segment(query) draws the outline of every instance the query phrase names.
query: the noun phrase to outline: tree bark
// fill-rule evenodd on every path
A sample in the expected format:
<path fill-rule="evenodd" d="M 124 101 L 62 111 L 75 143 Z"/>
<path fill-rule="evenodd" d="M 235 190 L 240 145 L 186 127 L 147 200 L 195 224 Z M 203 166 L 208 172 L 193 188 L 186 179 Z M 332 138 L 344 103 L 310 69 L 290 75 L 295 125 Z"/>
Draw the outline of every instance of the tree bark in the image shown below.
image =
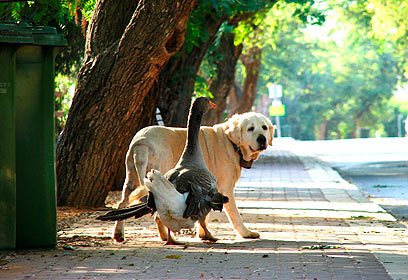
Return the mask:
<path fill-rule="evenodd" d="M 242 88 L 238 81 L 234 81 L 233 84 L 230 89 L 229 94 L 228 92 L 227 102 L 229 106 L 229 112 L 236 112 L 238 108 L 240 101 L 242 97 Z"/>
<path fill-rule="evenodd" d="M 355 129 L 351 134 L 351 137 L 354 138 L 360 138 L 360 123 L 361 117 L 356 117 L 355 115 L 354 119 L 356 128 Z"/>
<path fill-rule="evenodd" d="M 241 60 L 244 65 L 246 69 L 246 77 L 244 83 L 243 90 L 243 94 L 239 105 L 237 110 L 230 112 L 230 115 L 237 113 L 244 113 L 250 111 L 251 108 L 255 100 L 256 94 L 256 89 L 259 76 L 259 73 L 261 65 L 261 59 L 262 49 L 257 47 L 251 47 L 245 55 L 241 55 Z"/>
<path fill-rule="evenodd" d="M 96 3 L 93 16 L 88 30 L 84 62 L 79 74 L 77 88 L 64 131 L 57 149 L 57 163 L 58 205 L 97 206 L 103 205 L 106 196 L 114 183 L 117 173 L 123 168 L 125 155 L 128 146 L 134 134 L 141 128 L 150 122 L 155 110 L 155 92 L 149 92 L 155 80 L 166 63 L 179 49 L 183 43 L 188 19 L 194 7 L 195 0 L 164 1 L 130 0 L 117 1 L 109 0 L 101 0 Z"/>
<path fill-rule="evenodd" d="M 328 120 L 326 119 L 324 120 L 323 120 L 320 126 L 319 133 L 319 140 L 326 140 L 327 138 L 327 130 Z"/>
<path fill-rule="evenodd" d="M 213 102 L 218 106 L 213 110 L 209 111 L 203 118 L 203 125 L 213 125 L 222 122 L 224 117 L 224 113 L 226 106 L 226 99 L 234 83 L 235 77 L 235 67 L 243 48 L 242 44 L 235 46 L 234 41 L 235 37 L 234 33 L 225 33 L 221 35 L 219 47 L 216 53 L 223 58 L 216 62 L 216 72 L 215 79 L 210 84 L 209 91 L 214 95 Z"/>
<path fill-rule="evenodd" d="M 210 10 L 205 16 L 205 25 L 201 27 L 208 32 L 207 40 L 198 45 L 193 47 L 190 52 L 185 45 L 177 56 L 172 58 L 159 75 L 159 108 L 162 114 L 163 120 L 166 126 L 179 127 L 186 127 L 188 113 L 194 89 L 195 78 L 202 61 L 208 49 L 213 42 L 222 23 L 226 19 L 225 15 L 218 16 L 214 11 Z"/>

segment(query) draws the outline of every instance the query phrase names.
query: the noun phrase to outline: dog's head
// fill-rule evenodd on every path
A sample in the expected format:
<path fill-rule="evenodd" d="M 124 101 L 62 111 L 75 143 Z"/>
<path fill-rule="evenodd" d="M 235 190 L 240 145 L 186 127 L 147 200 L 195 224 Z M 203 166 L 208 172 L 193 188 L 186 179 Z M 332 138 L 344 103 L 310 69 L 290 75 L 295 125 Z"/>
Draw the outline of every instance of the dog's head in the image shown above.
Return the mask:
<path fill-rule="evenodd" d="M 237 145 L 241 150 L 244 160 L 249 161 L 258 159 L 260 152 L 266 149 L 268 145 L 272 146 L 272 142 L 274 133 L 274 127 L 269 119 L 260 113 L 249 112 L 247 113 L 234 115 L 226 122 L 225 131 L 230 141 Z"/>

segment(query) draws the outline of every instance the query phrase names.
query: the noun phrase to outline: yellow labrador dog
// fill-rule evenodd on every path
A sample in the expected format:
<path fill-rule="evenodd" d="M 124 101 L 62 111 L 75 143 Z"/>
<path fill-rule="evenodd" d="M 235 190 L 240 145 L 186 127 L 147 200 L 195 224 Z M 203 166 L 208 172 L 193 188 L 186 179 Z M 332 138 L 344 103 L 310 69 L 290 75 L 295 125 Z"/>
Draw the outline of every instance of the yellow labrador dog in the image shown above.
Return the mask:
<path fill-rule="evenodd" d="M 260 153 L 272 144 L 274 128 L 270 120 L 262 114 L 250 112 L 235 115 L 223 123 L 208 127 L 202 126 L 200 132 L 200 142 L 206 163 L 209 169 L 217 177 L 217 187 L 219 192 L 229 197 L 229 202 L 224 206 L 230 221 L 237 232 L 244 238 L 258 238 L 259 234 L 246 228 L 238 211 L 233 194 L 235 184 L 241 176 L 241 167 L 250 168 L 253 161 L 258 159 Z M 159 170 L 162 174 L 174 167 L 180 157 L 184 147 L 187 129 L 158 126 L 150 126 L 141 130 L 134 136 L 126 156 L 126 177 L 122 192 L 122 198 L 117 208 L 123 208 L 129 206 L 129 197 L 132 192 L 132 197 L 137 199 L 147 194 L 146 188 L 142 184 L 146 172 L 152 169 Z M 124 221 L 117 221 L 114 228 L 113 237 L 116 241 L 120 242 L 124 240 Z M 156 218 L 160 236 L 163 240 L 167 240 L 167 233 L 160 220 Z M 199 228 L 199 237 L 203 239 L 214 240 L 212 236 L 207 236 L 202 228 Z"/>

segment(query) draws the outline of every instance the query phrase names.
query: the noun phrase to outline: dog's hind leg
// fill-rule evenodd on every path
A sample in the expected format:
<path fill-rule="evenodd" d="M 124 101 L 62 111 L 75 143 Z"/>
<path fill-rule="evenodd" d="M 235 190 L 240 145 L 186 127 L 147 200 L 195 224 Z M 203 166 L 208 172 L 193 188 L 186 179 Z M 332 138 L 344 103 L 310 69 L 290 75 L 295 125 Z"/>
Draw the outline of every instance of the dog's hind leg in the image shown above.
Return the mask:
<path fill-rule="evenodd" d="M 133 146 L 128 150 L 126 157 L 125 166 L 126 164 L 126 176 L 122 191 L 122 196 L 121 200 L 118 205 L 118 209 L 124 208 L 129 206 L 129 198 L 131 194 L 136 199 L 138 199 L 146 195 L 147 195 L 147 189 L 142 185 L 143 179 L 145 175 L 148 162 L 148 147 L 141 145 Z M 118 242 L 124 242 L 124 221 L 116 221 L 113 232 L 113 239 Z M 135 190 L 137 192 L 132 194 Z M 137 147 L 137 154 L 136 151 L 136 147 Z"/>
<path fill-rule="evenodd" d="M 169 241 L 168 236 L 168 230 L 161 221 L 157 214 L 156 216 L 155 214 L 155 220 L 159 234 L 161 240 L 165 241 Z M 171 239 L 171 236 L 170 237 Z"/>

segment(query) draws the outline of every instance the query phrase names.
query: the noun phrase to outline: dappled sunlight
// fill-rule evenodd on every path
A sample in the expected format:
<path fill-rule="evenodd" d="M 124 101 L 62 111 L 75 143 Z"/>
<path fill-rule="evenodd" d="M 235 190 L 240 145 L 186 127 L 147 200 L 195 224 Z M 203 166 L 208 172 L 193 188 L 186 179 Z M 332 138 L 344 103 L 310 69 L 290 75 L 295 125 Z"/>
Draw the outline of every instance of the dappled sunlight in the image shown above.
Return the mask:
<path fill-rule="evenodd" d="M 276 178 L 272 178 L 268 177 L 259 178 L 259 181 L 255 181 L 253 177 L 251 177 L 251 181 L 245 181 L 245 177 L 239 181 L 236 185 L 236 190 L 238 193 L 241 189 L 245 189 L 257 188 L 261 188 L 262 190 L 268 188 L 283 188 L 306 189 L 332 189 L 355 190 L 359 189 L 356 186 L 349 183 L 337 182 L 330 181 L 324 182 L 314 182 L 306 181 L 308 182 L 297 181 L 296 178 L 293 178 L 293 182 L 286 182 L 288 181 L 283 182 L 280 180 L 278 175 Z"/>
<path fill-rule="evenodd" d="M 81 266 L 73 269 L 71 273 L 80 273 L 85 271 L 97 275 L 112 275 L 117 269 L 118 273 L 135 273 L 144 277 L 168 275 L 176 271 L 179 266 L 192 266 L 196 269 L 191 271 L 191 278 L 198 278 L 201 274 L 210 275 L 210 264 L 221 263 L 238 271 L 246 269 L 267 277 L 278 275 L 288 270 L 295 275 L 305 270 L 313 270 L 316 265 L 322 265 L 328 268 L 328 263 L 335 262 L 339 267 L 346 266 L 353 266 L 357 267 L 363 262 L 369 262 L 380 268 L 380 265 L 370 252 L 380 251 L 389 257 L 406 256 L 408 251 L 399 240 L 390 240 L 387 234 L 387 228 L 377 221 L 367 221 L 364 227 L 354 221 L 318 218 L 284 217 L 277 215 L 255 215 L 250 219 L 248 214 L 244 214 L 244 219 L 257 221 L 246 224 L 247 226 L 260 232 L 262 238 L 258 240 L 247 240 L 235 237 L 230 225 L 227 221 L 224 213 L 212 213 L 210 218 L 217 221 L 210 222 L 210 229 L 221 239 L 215 243 L 204 243 L 196 238 L 177 237 L 187 244 L 183 246 L 163 246 L 161 241 L 157 238 L 146 240 L 139 235 L 135 244 L 133 233 L 137 227 L 128 227 L 131 234 L 129 243 L 120 246 L 120 251 L 116 245 L 103 249 L 97 247 L 95 253 L 110 260 L 95 268 L 91 263 L 87 270 L 85 264 L 92 259 L 85 259 Z M 378 244 L 378 234 L 384 234 L 383 242 Z M 98 232 L 98 227 L 89 227 L 87 231 Z M 149 255 L 149 261 L 143 257 L 147 251 Z M 161 267 L 155 267 L 159 259 Z M 152 227 L 145 227 L 144 230 L 148 230 Z M 246 259 L 248 262 L 237 261 Z M 373 242 L 369 241 L 373 236 Z"/>
<path fill-rule="evenodd" d="M 386 213 L 383 209 L 377 205 L 369 202 L 365 203 L 340 202 L 318 201 L 284 201 L 252 200 L 240 200 L 237 202 L 240 209 L 256 209 L 262 211 L 262 209 L 271 209 L 304 210 L 316 210 L 339 211 L 350 211 L 361 212 Z"/>
<path fill-rule="evenodd" d="M 370 198 L 370 202 L 371 201 L 378 204 L 384 205 L 395 206 L 408 205 L 408 200 L 403 200 L 387 198 Z"/>
<path fill-rule="evenodd" d="M 338 218 L 344 219 L 354 217 L 365 217 L 387 221 L 395 221 L 395 218 L 377 205 L 372 203 L 361 203 L 339 202 L 317 201 L 281 201 L 259 200 L 239 200 L 237 203 L 242 213 L 255 214 L 261 215 L 264 214 L 271 214 L 283 216 L 306 217 L 315 217 Z"/>
<path fill-rule="evenodd" d="M 183 277 L 190 278 L 215 278 L 211 266 L 222 267 L 217 276 L 241 278 L 249 273 L 263 279 L 278 278 L 288 272 L 297 279 L 302 279 L 305 272 L 313 276 L 318 265 L 320 269 L 327 269 L 327 275 L 336 274 L 341 267 L 348 266 L 358 271 L 362 264 L 368 263 L 377 269 L 382 268 L 377 259 L 377 252 L 381 252 L 381 258 L 388 262 L 398 262 L 400 258 L 406 258 L 408 253 L 407 244 L 401 240 L 408 238 L 407 228 L 394 227 L 395 223 L 379 221 L 374 219 L 340 219 L 320 217 L 283 216 L 284 211 L 278 214 L 253 213 L 248 214 L 244 208 L 240 210 L 248 228 L 260 232 L 261 239 L 250 240 L 236 237 L 225 213 L 211 212 L 209 230 L 220 240 L 215 243 L 204 242 L 190 234 L 180 234 L 175 237 L 186 245 L 167 246 L 159 239 L 153 219 L 148 216 L 138 220 L 127 220 L 126 241 L 122 243 L 115 243 L 110 239 L 113 223 L 102 223 L 94 220 L 96 213 L 87 216 L 59 234 L 57 249 L 40 251 L 30 251 L 13 257 L 13 268 L 2 270 L 13 279 L 12 272 L 31 271 L 31 275 L 37 275 L 38 271 L 33 268 L 32 260 L 41 260 L 42 264 L 41 268 L 50 279 L 56 274 L 62 278 L 78 278 L 84 276 L 95 278 L 119 278 L 131 275 L 136 278 L 177 278 L 177 271 L 181 270 L 186 273 Z M 64 245 L 72 246 L 73 250 L 64 250 Z"/>
<path fill-rule="evenodd" d="M 307 210 L 275 209 L 243 209 L 239 211 L 242 213 L 255 214 L 271 214 L 278 215 L 286 217 L 311 217 L 332 218 L 347 219 L 355 217 L 369 218 L 387 221 L 395 221 L 396 219 L 391 215 L 387 213 L 374 213 L 360 212 L 356 211 L 356 212 L 323 210 Z"/>

